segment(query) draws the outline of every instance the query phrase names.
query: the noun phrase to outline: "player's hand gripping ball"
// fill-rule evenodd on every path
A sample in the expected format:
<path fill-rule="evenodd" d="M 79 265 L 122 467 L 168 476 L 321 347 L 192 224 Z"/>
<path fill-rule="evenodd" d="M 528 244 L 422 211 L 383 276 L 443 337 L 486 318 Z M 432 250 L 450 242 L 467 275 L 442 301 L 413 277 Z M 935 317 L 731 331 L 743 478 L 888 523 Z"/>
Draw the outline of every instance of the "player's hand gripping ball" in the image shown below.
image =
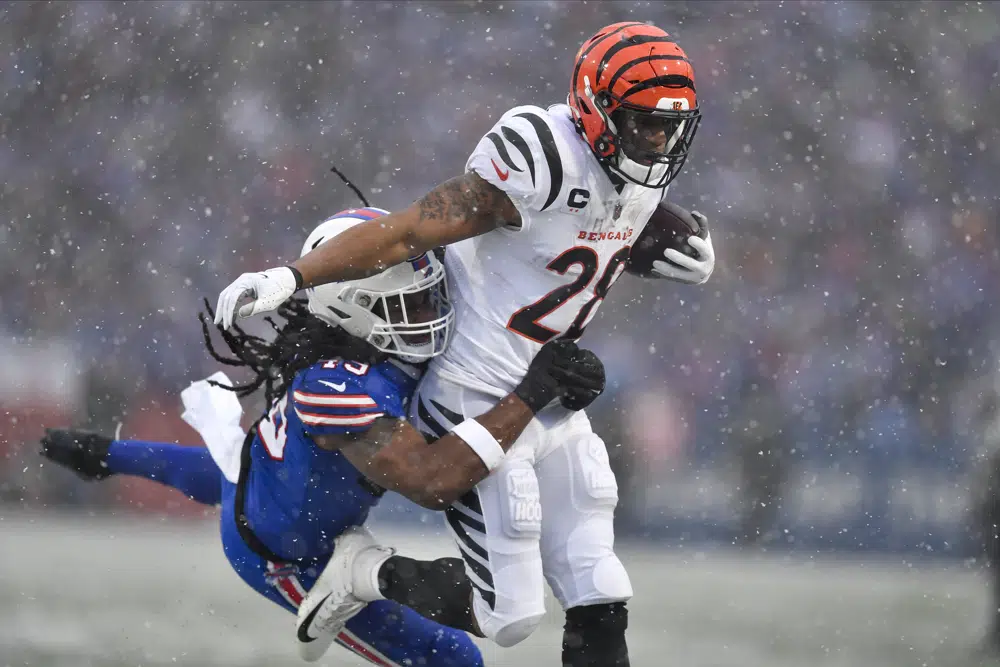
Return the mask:
<path fill-rule="evenodd" d="M 664 278 L 688 284 L 700 284 L 706 281 L 714 269 L 715 257 L 706 217 L 698 212 L 690 212 L 673 202 L 663 201 L 656 209 L 642 232 L 632 247 L 626 265 L 626 271 L 640 277 Z"/>

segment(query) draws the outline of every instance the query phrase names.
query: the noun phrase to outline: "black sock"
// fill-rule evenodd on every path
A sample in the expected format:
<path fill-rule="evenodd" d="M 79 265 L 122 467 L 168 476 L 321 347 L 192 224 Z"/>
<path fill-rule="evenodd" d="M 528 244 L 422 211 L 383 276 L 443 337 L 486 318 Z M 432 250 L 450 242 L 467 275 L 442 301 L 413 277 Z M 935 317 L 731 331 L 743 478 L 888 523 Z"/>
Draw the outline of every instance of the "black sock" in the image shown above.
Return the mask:
<path fill-rule="evenodd" d="M 627 627 L 627 610 L 624 602 L 617 602 L 570 608 L 566 612 L 566 621 L 562 649 L 562 667 L 630 667 L 625 634 Z"/>
<path fill-rule="evenodd" d="M 420 561 L 400 556 L 392 556 L 379 568 L 378 579 L 380 592 L 388 599 L 412 608 L 424 617 L 444 625 L 482 637 L 475 622 L 472 607 L 472 586 L 465 573 L 463 560 L 459 558 L 443 558 L 432 561 Z"/>

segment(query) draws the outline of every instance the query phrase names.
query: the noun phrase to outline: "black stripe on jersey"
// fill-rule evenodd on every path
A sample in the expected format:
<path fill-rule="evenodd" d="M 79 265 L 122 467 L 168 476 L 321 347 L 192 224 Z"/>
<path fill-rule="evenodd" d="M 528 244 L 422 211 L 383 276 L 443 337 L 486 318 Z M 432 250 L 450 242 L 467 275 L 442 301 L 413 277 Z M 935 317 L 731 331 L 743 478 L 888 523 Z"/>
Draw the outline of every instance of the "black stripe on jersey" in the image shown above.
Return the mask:
<path fill-rule="evenodd" d="M 597 81 L 593 82 L 593 85 L 596 89 L 602 77 L 604 71 L 610 61 L 617 53 L 626 48 L 633 46 L 650 43 L 674 43 L 673 39 L 669 37 L 649 35 L 637 35 L 617 42 L 611 46 L 605 53 L 597 69 Z"/>
<path fill-rule="evenodd" d="M 482 559 L 488 562 L 488 553 L 478 544 L 474 541 L 456 517 L 463 517 L 462 512 L 453 508 L 448 508 L 445 512 L 448 521 L 460 543 L 460 553 L 467 568 L 480 580 L 485 584 L 485 588 L 469 577 L 469 581 L 480 593 L 484 600 L 493 609 L 495 604 L 495 593 L 492 589 L 496 587 L 489 567 L 465 551 L 480 555 Z"/>
<path fill-rule="evenodd" d="M 491 573 L 488 567 L 467 554 L 463 554 L 463 559 L 470 570 L 485 584 L 493 589 L 494 584 Z M 477 587 L 484 596 L 488 589 L 477 585 Z M 476 584 L 470 577 L 470 583 Z"/>
<path fill-rule="evenodd" d="M 535 163 L 528 146 L 525 140 L 515 131 L 503 125 L 501 131 L 506 139 L 520 151 L 525 160 L 528 167 L 533 187 L 535 185 L 536 173 Z"/>
<path fill-rule="evenodd" d="M 418 418 L 431 429 L 438 438 L 444 437 L 448 432 L 430 413 L 426 407 L 422 399 L 418 399 Z"/>
<path fill-rule="evenodd" d="M 467 508 L 472 512 L 482 517 L 482 506 L 478 494 L 474 488 L 461 497 L 457 503 L 460 504 Z"/>
<path fill-rule="evenodd" d="M 561 190 L 563 179 L 563 170 L 559 153 L 551 130 L 542 118 L 533 112 L 524 112 L 516 115 L 525 119 L 533 126 L 540 141 L 550 174 L 550 182 L 548 196 L 540 210 L 544 211 L 555 201 Z"/>
<path fill-rule="evenodd" d="M 662 54 L 658 55 L 649 55 L 637 58 L 630 61 L 621 66 L 615 73 L 610 80 L 607 86 L 607 90 L 613 90 L 615 85 L 620 77 L 632 67 L 645 62 L 650 62 L 662 60 L 676 60 L 689 62 L 686 57 L 677 55 Z"/>
<path fill-rule="evenodd" d="M 430 402 L 453 427 L 464 421 L 464 416 L 445 407 L 435 400 L 431 399 Z"/>
<path fill-rule="evenodd" d="M 460 510 L 448 507 L 445 511 L 447 521 L 463 545 L 471 552 L 479 556 L 484 560 L 488 561 L 488 552 L 472 538 L 462 521 L 469 519 Z M 480 577 L 486 582 L 492 585 L 492 581 L 488 578 Z M 485 533 L 482 534 L 485 539 Z"/>
<path fill-rule="evenodd" d="M 515 165 L 512 161 L 510 156 L 504 143 L 500 136 L 493 132 L 491 132 L 486 135 L 488 139 L 490 139 L 496 148 L 501 159 L 507 166 L 511 170 L 517 172 L 522 172 L 523 170 Z M 533 167 L 532 170 L 532 180 L 534 180 L 533 175 Z"/>
<path fill-rule="evenodd" d="M 495 609 L 496 597 L 494 592 L 486 590 L 470 580 L 470 583 L 479 591 L 484 601 L 488 604 L 491 609 Z"/>
<path fill-rule="evenodd" d="M 472 516 L 470 513 L 464 512 L 458 508 L 454 508 L 457 520 L 468 527 L 485 536 L 486 532 L 486 527 L 481 515 Z"/>
<path fill-rule="evenodd" d="M 673 75 L 658 76 L 639 83 L 629 88 L 622 96 L 622 100 L 627 101 L 628 97 L 635 93 L 651 88 L 660 86 L 680 89 L 685 87 L 695 91 L 694 82 L 686 76 L 673 74 Z"/>

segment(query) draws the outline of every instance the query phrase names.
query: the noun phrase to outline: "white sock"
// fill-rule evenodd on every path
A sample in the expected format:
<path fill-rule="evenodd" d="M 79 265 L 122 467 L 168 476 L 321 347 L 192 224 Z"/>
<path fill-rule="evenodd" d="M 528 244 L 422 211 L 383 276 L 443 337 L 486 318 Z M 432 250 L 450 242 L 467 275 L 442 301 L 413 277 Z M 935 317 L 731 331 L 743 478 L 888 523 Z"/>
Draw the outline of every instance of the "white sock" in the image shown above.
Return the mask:
<path fill-rule="evenodd" d="M 379 588 L 378 579 L 378 574 L 381 567 L 393 554 L 392 550 L 379 547 L 371 547 L 359 553 L 352 566 L 352 573 L 353 595 L 363 602 L 370 602 L 385 599 Z"/>

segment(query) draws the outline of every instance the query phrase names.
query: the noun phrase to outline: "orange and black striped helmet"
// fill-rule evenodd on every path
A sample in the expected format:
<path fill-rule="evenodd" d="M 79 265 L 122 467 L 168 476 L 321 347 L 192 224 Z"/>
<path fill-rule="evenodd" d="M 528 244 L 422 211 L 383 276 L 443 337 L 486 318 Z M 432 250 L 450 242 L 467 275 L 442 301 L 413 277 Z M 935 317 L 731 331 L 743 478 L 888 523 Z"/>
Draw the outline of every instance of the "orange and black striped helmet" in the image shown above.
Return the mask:
<path fill-rule="evenodd" d="M 584 43 L 576 57 L 568 102 L 580 133 L 585 137 L 598 159 L 614 172 L 629 181 L 653 188 L 663 188 L 677 176 L 686 160 L 700 120 L 693 69 L 685 53 L 666 32 L 654 26 L 638 22 L 625 22 L 606 26 Z"/>

